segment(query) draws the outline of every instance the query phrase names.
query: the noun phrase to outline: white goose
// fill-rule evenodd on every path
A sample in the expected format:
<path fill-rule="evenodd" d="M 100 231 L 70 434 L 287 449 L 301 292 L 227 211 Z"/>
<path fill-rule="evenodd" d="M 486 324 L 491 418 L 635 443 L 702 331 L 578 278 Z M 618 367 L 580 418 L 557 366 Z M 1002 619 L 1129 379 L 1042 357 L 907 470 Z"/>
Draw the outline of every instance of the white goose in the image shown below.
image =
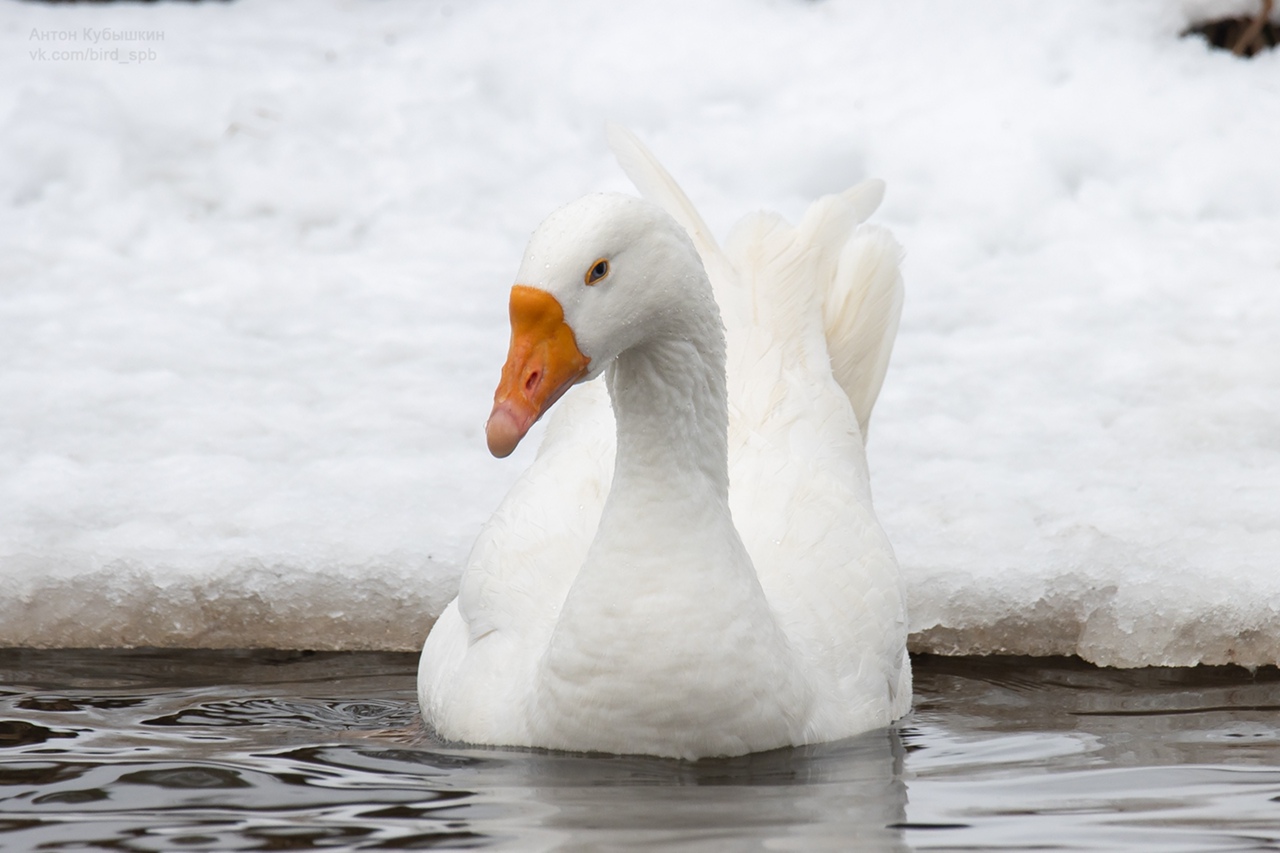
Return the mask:
<path fill-rule="evenodd" d="M 700 758 L 839 739 L 890 723 L 909 709 L 911 692 L 903 588 L 895 558 L 872 509 L 863 441 L 902 309 L 899 249 L 888 232 L 859 224 L 877 206 L 884 187 L 873 181 L 816 202 L 794 230 L 774 214 L 755 214 L 740 221 L 723 252 L 670 176 L 629 132 L 611 127 L 611 144 L 634 183 L 658 204 L 619 194 L 590 195 L 551 213 L 530 240 L 511 295 L 512 343 L 486 431 L 491 452 L 505 457 L 543 413 L 577 382 L 549 424 L 539 454 L 482 531 L 468 560 L 457 598 L 440 617 L 425 644 L 418 678 L 424 719 L 447 739 L 473 743 Z M 609 393 L 588 381 L 604 373 Z"/>

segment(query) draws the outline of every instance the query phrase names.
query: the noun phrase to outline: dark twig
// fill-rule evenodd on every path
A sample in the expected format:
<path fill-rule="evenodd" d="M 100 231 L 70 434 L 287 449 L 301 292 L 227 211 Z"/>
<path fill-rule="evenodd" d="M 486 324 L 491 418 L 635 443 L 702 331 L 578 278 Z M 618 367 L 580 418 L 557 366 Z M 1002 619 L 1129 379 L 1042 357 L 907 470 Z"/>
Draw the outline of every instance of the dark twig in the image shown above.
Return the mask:
<path fill-rule="evenodd" d="M 1261 0 L 1262 8 L 1257 17 L 1252 20 L 1248 26 L 1235 42 L 1231 49 L 1236 56 L 1245 56 L 1260 50 L 1265 46 L 1259 38 L 1268 20 L 1272 10 L 1274 0 Z"/>

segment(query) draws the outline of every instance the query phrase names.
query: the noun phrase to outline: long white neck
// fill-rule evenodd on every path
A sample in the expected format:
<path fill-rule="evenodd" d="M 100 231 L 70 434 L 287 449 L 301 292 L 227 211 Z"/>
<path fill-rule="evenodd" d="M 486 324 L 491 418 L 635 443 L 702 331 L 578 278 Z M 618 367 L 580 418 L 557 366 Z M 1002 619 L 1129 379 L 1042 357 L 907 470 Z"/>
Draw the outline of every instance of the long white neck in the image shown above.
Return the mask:
<path fill-rule="evenodd" d="M 778 625 L 731 516 L 728 501 L 726 347 L 719 313 L 705 277 L 616 359 L 606 373 L 617 425 L 617 450 L 613 482 L 593 543 L 565 600 L 540 669 L 536 734 L 546 744 L 681 756 L 732 754 L 798 742 L 810 697 L 786 636 Z"/>
<path fill-rule="evenodd" d="M 674 334 L 654 336 L 621 354 L 606 374 L 617 422 L 617 458 L 610 504 L 666 504 L 676 511 L 684 501 L 726 503 L 728 490 L 727 455 L 727 398 L 724 337 L 713 301 L 696 305 L 704 316 L 681 316 Z M 612 511 L 627 511 L 620 505 Z"/>

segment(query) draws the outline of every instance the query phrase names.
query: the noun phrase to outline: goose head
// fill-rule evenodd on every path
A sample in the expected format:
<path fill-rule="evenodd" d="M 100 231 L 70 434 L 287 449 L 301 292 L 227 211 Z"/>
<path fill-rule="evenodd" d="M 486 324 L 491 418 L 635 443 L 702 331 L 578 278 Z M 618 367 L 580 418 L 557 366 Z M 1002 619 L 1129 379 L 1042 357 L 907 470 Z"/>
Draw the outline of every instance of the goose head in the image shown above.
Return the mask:
<path fill-rule="evenodd" d="M 511 336 L 509 350 L 485 432 L 490 453 L 501 458 L 510 454 L 531 427 L 572 385 L 599 376 L 619 355 L 647 339 L 671 331 L 696 303 L 714 302 L 697 250 L 683 229 L 661 208 L 635 197 L 612 193 L 593 194 L 565 205 L 548 216 L 531 237 L 510 296 Z"/>

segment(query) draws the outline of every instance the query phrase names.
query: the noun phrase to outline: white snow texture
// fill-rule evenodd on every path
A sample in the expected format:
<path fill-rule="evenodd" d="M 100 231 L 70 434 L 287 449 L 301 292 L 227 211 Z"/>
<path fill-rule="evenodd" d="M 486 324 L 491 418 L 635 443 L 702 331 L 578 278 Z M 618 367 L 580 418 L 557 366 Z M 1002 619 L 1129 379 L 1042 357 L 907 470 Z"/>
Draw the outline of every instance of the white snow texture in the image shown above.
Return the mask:
<path fill-rule="evenodd" d="M 655 149 L 722 237 L 739 214 L 765 206 L 795 219 L 811 199 L 874 175 L 889 183 L 879 221 L 906 246 L 907 305 L 869 446 L 877 507 L 908 576 L 914 651 L 1077 655 L 1108 666 L 1280 663 L 1280 51 L 1242 60 L 1180 33 L 1192 19 L 1250 3 L 1078 0 L 1069 3 L 749 0 L 586 2 L 243 0 L 226 4 L 3 4 L 0 32 L 0 646 L 246 646 L 416 649 L 453 591 L 472 536 L 536 449 L 537 436 L 508 461 L 488 458 L 481 430 L 506 347 L 505 296 L 528 234 L 552 208 L 587 191 L 630 189 L 605 146 L 605 121 L 627 124 Z"/>

